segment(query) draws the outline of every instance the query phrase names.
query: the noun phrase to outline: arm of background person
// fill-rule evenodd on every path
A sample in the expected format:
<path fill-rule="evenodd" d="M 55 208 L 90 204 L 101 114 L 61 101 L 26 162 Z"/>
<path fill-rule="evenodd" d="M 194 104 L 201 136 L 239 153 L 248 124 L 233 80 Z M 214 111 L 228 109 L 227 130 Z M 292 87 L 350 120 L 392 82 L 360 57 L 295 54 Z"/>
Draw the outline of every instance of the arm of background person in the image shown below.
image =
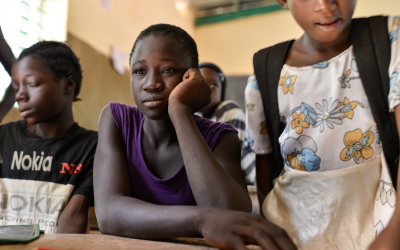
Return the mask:
<path fill-rule="evenodd" d="M 77 194 L 73 195 L 62 212 L 59 219 L 57 233 L 81 234 L 87 233 L 88 225 L 89 200 L 88 196 Z"/>
<path fill-rule="evenodd" d="M 4 38 L 3 34 L 0 27 L 0 61 L 2 64 L 4 68 L 8 73 L 11 77 L 11 72 L 12 66 L 15 61 L 15 58 L 10 48 L 6 42 Z M 7 88 L 3 98 L 0 103 L 0 123 L 5 116 L 12 107 L 13 106 L 15 101 L 14 98 L 14 91 L 10 84 L 8 88 Z"/>
<path fill-rule="evenodd" d="M 273 187 L 274 160 L 274 156 L 271 152 L 271 154 L 261 155 L 256 155 L 256 174 L 257 194 L 260 206 L 260 214 L 263 215 L 262 208 L 263 203 L 266 197 Z"/>
<path fill-rule="evenodd" d="M 112 117 L 110 107 L 106 106 L 100 115 L 99 130 L 99 139 L 94 161 L 94 187 L 96 214 L 100 230 L 104 234 L 109 234 L 135 238 L 154 239 L 171 238 L 203 234 L 207 241 L 214 246 L 226 249 L 245 249 L 244 242 L 250 241 L 260 245 L 265 249 L 296 249 L 284 230 L 277 227 L 259 216 L 248 213 L 228 211 L 216 208 L 193 206 L 165 206 L 148 203 L 135 198 L 131 197 L 129 177 L 119 131 Z"/>

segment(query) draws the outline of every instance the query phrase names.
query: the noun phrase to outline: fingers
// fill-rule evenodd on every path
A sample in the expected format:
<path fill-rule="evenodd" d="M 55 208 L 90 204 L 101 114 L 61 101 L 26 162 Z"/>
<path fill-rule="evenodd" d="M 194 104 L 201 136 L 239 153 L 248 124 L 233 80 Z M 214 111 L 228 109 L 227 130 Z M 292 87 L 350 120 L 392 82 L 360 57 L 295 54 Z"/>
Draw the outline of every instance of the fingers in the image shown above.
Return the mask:
<path fill-rule="evenodd" d="M 242 250 L 248 250 L 244 243 L 244 241 L 241 237 L 237 236 L 232 236 L 227 245 L 228 245 L 229 248 L 227 249 Z"/>
<path fill-rule="evenodd" d="M 201 75 L 201 74 L 198 70 L 193 68 L 189 68 L 185 73 L 183 77 L 183 81 L 186 80 L 187 80 L 194 77 L 197 74 Z"/>
<path fill-rule="evenodd" d="M 262 249 L 269 250 L 293 250 L 297 249 L 293 242 L 290 239 L 286 232 L 282 229 L 272 224 L 271 222 L 267 228 L 265 225 L 256 223 L 259 225 L 251 225 L 239 227 L 235 230 L 235 233 L 243 237 L 244 236 L 251 242 L 258 244 Z"/>

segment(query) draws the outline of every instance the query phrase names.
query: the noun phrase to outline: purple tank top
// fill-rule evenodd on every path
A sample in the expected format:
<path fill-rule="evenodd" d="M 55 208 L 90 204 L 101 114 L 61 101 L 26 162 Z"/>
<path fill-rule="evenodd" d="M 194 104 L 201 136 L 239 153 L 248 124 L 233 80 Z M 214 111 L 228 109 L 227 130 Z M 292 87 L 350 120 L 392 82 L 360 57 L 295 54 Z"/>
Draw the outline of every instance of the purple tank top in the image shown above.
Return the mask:
<path fill-rule="evenodd" d="M 141 142 L 142 128 L 145 116 L 137 107 L 118 103 L 110 103 L 111 112 L 115 122 L 121 134 L 129 174 L 131 193 L 132 197 L 151 203 L 161 205 L 197 205 L 192 192 L 184 165 L 179 170 L 175 175 L 168 179 L 160 179 L 156 177 L 148 170 L 143 157 L 141 146 Z M 233 132 L 237 132 L 233 127 L 227 124 L 217 122 L 213 122 L 193 114 L 193 118 L 199 130 L 213 152 L 224 133 L 228 131 Z"/>

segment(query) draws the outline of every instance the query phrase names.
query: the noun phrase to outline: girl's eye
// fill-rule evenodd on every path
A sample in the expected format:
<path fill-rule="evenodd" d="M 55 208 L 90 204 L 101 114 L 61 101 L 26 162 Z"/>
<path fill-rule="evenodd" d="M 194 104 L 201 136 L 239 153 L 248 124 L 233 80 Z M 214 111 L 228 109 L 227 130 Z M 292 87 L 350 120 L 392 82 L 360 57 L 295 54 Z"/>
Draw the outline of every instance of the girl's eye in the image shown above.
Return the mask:
<path fill-rule="evenodd" d="M 139 74 L 139 75 L 147 73 L 146 72 L 146 71 L 142 69 L 136 69 L 134 72 L 134 74 Z"/>
<path fill-rule="evenodd" d="M 218 85 L 216 84 L 210 84 L 211 89 L 217 89 L 218 87 Z"/>
<path fill-rule="evenodd" d="M 36 87 L 40 85 L 39 83 L 32 83 L 34 84 L 29 84 L 30 87 Z"/>
<path fill-rule="evenodd" d="M 176 70 L 169 68 L 167 68 L 163 70 L 163 73 L 172 73 Z"/>

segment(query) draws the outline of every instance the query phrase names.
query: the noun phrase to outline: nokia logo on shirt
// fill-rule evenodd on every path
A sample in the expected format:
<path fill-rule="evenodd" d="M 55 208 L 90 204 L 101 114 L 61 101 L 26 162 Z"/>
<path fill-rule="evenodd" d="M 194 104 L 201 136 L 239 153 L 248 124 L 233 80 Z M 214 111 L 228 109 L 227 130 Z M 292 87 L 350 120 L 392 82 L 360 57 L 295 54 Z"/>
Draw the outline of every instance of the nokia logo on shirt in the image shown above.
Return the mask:
<path fill-rule="evenodd" d="M 53 157 L 51 156 L 44 157 L 44 152 L 41 152 L 41 155 L 37 155 L 35 150 L 34 152 L 33 150 L 33 156 L 28 155 L 24 155 L 23 151 L 21 151 L 19 157 L 17 151 L 14 151 L 13 159 L 12 161 L 11 170 L 14 170 L 14 167 L 16 167 L 18 171 L 22 167 L 23 170 L 27 171 L 31 169 L 33 170 L 31 171 L 41 171 L 42 168 L 42 170 L 47 172 L 51 170 L 51 168 Z"/>

